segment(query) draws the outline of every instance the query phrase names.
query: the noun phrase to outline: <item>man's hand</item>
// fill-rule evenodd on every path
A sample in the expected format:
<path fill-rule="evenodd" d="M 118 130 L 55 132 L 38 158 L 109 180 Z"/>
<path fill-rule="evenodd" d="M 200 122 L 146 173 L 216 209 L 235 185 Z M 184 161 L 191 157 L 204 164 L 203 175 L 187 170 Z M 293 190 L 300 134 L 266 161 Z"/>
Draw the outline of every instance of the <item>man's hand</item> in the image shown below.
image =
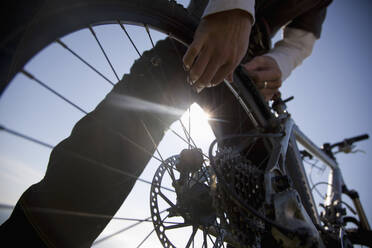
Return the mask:
<path fill-rule="evenodd" d="M 274 95 L 278 93 L 278 89 L 282 86 L 281 75 L 282 77 L 281 71 L 278 65 L 274 59 L 268 56 L 259 56 L 254 58 L 250 61 L 242 66 L 247 70 L 249 75 L 257 86 L 261 93 L 264 97 L 267 102 L 272 99 Z"/>
<path fill-rule="evenodd" d="M 227 78 L 231 81 L 233 72 L 247 51 L 252 23 L 252 18 L 249 13 L 238 9 L 221 12 L 203 18 L 197 29 L 192 43 L 183 58 L 183 62 L 185 66 L 186 70 L 190 70 L 190 78 L 194 86 L 198 89 L 215 86 Z"/>

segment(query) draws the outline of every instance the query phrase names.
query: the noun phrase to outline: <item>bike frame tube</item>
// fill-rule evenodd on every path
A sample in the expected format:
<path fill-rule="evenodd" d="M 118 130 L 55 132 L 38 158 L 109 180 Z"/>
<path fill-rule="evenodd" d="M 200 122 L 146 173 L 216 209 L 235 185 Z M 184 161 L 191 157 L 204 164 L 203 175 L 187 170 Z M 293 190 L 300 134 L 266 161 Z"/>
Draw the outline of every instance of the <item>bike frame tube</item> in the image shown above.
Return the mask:
<path fill-rule="evenodd" d="M 287 118 L 285 122 L 285 126 L 284 129 L 285 134 L 281 141 L 281 151 L 283 158 L 283 168 L 285 168 L 285 166 L 284 165 L 286 156 L 289 143 L 293 128 L 295 124 L 292 118 Z"/>
<path fill-rule="evenodd" d="M 285 158 L 287 153 L 288 147 L 290 145 L 294 151 L 298 173 L 301 173 L 302 177 L 305 181 L 307 193 L 309 196 L 311 205 L 311 209 L 307 209 L 307 211 L 312 211 L 312 215 L 313 215 L 315 219 L 311 219 L 317 224 L 321 224 L 319 216 L 313 196 L 309 185 L 310 185 L 307 178 L 305 169 L 303 165 L 301 156 L 296 142 L 295 131 L 298 128 L 292 118 L 287 117 L 284 123 L 284 135 L 281 139 L 280 143 L 281 149 L 281 155 Z M 283 164 L 283 168 L 287 167 Z M 283 158 L 283 163 L 286 162 Z M 288 173 L 285 171 L 286 175 Z"/>
<path fill-rule="evenodd" d="M 325 205 L 328 206 L 332 205 L 335 202 L 341 202 L 342 198 L 342 187 L 344 184 L 344 182 L 341 171 L 336 161 L 332 159 L 324 152 L 311 141 L 296 125 L 293 130 L 297 141 L 310 153 L 321 161 L 331 169 L 329 174 L 328 181 L 327 195 L 325 201 Z"/>

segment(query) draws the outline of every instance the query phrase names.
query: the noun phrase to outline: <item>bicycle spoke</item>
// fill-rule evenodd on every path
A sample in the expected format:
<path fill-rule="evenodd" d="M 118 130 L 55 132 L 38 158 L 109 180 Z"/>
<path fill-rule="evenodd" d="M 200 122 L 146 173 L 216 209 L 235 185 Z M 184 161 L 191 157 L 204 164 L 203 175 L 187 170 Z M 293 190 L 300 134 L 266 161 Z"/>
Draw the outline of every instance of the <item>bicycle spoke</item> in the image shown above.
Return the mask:
<path fill-rule="evenodd" d="M 176 208 L 176 207 L 171 200 L 169 200 L 159 189 L 159 197 L 160 195 L 162 199 L 167 202 L 170 207 L 175 208 Z"/>
<path fill-rule="evenodd" d="M 215 243 L 216 241 L 217 245 L 219 240 L 224 248 L 225 247 L 222 233 L 221 229 L 217 221 L 215 221 L 215 225 L 214 226 L 216 227 L 217 231 L 217 236 L 214 238 L 216 238 Z M 213 248 L 217 246 L 216 245 L 212 240 L 213 245 L 214 244 Z"/>
<path fill-rule="evenodd" d="M 165 231 L 166 230 L 170 230 L 180 228 L 187 227 L 191 225 L 191 224 L 184 223 L 181 223 L 177 224 L 168 226 L 164 226 Z"/>
<path fill-rule="evenodd" d="M 144 242 L 148 239 L 155 230 L 154 228 L 140 243 L 136 248 L 140 248 Z"/>
<path fill-rule="evenodd" d="M 101 214 L 88 213 L 84 212 L 66 210 L 58 209 L 47 208 L 35 207 L 30 207 L 32 208 L 27 208 L 31 211 L 44 213 L 53 214 L 65 215 L 92 218 L 109 219 L 125 221 L 138 222 L 152 222 L 151 217 L 149 217 L 145 219 L 129 218 L 123 217 L 119 217 Z M 12 210 L 16 207 L 14 206 L 0 203 L 0 209 L 7 209 Z M 163 221 L 163 223 L 168 224 L 178 224 L 174 222 L 169 222 Z M 159 213 L 162 213 L 168 210 L 164 210 Z"/>
<path fill-rule="evenodd" d="M 105 164 L 100 162 L 98 162 L 92 159 L 70 151 L 64 150 L 64 152 L 69 153 L 70 153 L 70 155 L 74 156 L 80 159 L 85 160 L 91 163 L 99 166 L 108 170 L 121 174 L 125 176 L 131 177 L 139 181 L 152 185 L 152 182 L 146 180 L 136 176 L 132 174 L 118 169 Z M 171 192 L 175 192 L 173 189 L 162 186 L 158 186 L 163 189 Z"/>
<path fill-rule="evenodd" d="M 153 137 L 148 129 L 146 125 L 143 121 L 142 119 L 141 122 L 145 130 L 154 146 L 155 149 L 160 158 L 162 163 L 164 163 L 164 160 L 161 155 L 158 149 L 158 146 L 154 140 Z"/>
<path fill-rule="evenodd" d="M 135 227 L 142 223 L 147 222 L 152 222 L 151 217 L 151 216 L 144 219 L 136 219 L 137 223 L 135 223 L 122 229 L 115 232 L 107 236 L 102 238 L 95 241 L 92 246 L 93 246 L 107 240 L 124 232 L 130 230 L 130 229 Z M 172 224 L 175 222 L 165 222 L 164 220 L 168 217 L 164 217 L 163 223 L 168 223 Z M 166 211 L 167 210 L 164 210 L 160 212 L 158 213 L 160 214 Z"/>
<path fill-rule="evenodd" d="M 181 119 L 178 120 L 182 127 L 184 133 L 187 139 L 188 144 L 191 145 L 191 141 L 192 143 L 195 146 L 193 147 L 197 147 L 195 143 L 191 137 L 189 130 L 188 132 L 187 130 Z M 190 107 L 189 110 L 190 112 Z"/>
<path fill-rule="evenodd" d="M 4 131 L 8 133 L 16 136 L 27 140 L 42 146 L 52 149 L 55 147 L 49 144 L 32 137 L 26 135 L 0 125 L 0 131 Z"/>
<path fill-rule="evenodd" d="M 120 81 L 120 80 L 114 68 L 105 51 L 95 32 L 91 26 L 88 27 L 90 31 L 94 37 L 98 44 L 104 56 L 115 76 L 118 81 Z"/>
<path fill-rule="evenodd" d="M 155 48 L 155 46 L 149 29 L 147 25 L 145 23 L 144 26 L 150 40 L 152 47 L 153 48 Z M 169 82 L 169 80 L 167 78 L 165 73 L 164 72 L 162 64 L 161 66 L 161 72 L 164 79 L 164 80 Z M 190 150 L 191 147 L 191 145 L 189 139 L 189 138 L 187 138 L 188 140 L 187 142 Z M 172 99 L 174 98 L 172 96 L 168 96 Z M 188 108 L 189 114 L 190 114 L 190 108 Z M 190 115 L 189 116 L 189 124 L 190 122 Z M 178 49 L 176 52 L 178 53 Z M 170 39 L 172 40 L 171 37 Z"/>
<path fill-rule="evenodd" d="M 204 248 L 208 248 L 207 241 L 207 234 L 205 230 L 203 230 L 203 244 Z"/>
<path fill-rule="evenodd" d="M 173 184 L 174 182 L 175 184 L 176 180 L 173 170 L 172 166 L 166 165 L 165 166 L 167 171 L 171 178 Z"/>
<path fill-rule="evenodd" d="M 186 129 L 186 128 L 181 119 L 177 120 L 179 121 L 185 134 L 185 135 L 189 141 L 186 142 L 189 144 L 191 144 L 192 142 L 193 147 L 196 148 L 197 148 L 197 146 L 195 142 L 192 138 L 190 134 Z M 203 156 L 209 159 L 208 155 L 207 155 L 203 153 L 202 154 Z M 191 140 L 191 143 L 190 142 Z"/>
<path fill-rule="evenodd" d="M 163 161 L 155 156 L 145 148 L 135 142 L 126 136 L 125 136 L 120 133 L 118 133 L 119 136 L 127 141 L 131 144 L 133 145 L 145 153 L 149 155 L 153 158 L 162 163 Z"/>
<path fill-rule="evenodd" d="M 194 239 L 195 236 L 198 229 L 197 226 L 193 226 L 193 231 L 190 237 L 186 246 L 185 247 L 185 248 L 189 248 Z"/>
<path fill-rule="evenodd" d="M 144 24 L 145 29 L 148 35 L 151 42 L 153 49 L 155 46 L 153 40 L 151 36 L 150 31 L 147 24 Z"/>
<path fill-rule="evenodd" d="M 40 80 L 30 73 L 22 69 L 21 72 L 30 79 L 37 83 L 52 93 L 78 110 L 85 114 L 87 114 L 87 111 L 84 110 L 71 101 L 48 86 Z"/>
<path fill-rule="evenodd" d="M 117 21 L 120 26 L 125 33 L 127 37 L 136 51 L 139 56 L 139 57 L 143 57 L 142 56 L 139 51 L 135 44 L 134 43 L 132 39 L 127 31 L 124 26 L 125 25 L 120 22 L 122 21 L 117 20 L 119 21 Z"/>
<path fill-rule="evenodd" d="M 10 205 L 8 204 L 0 203 L 0 209 L 9 209 L 10 210 L 14 209 L 15 206 Z"/>
<path fill-rule="evenodd" d="M 203 175 L 205 177 L 208 184 L 209 186 L 210 182 L 211 181 L 209 181 L 207 176 L 203 170 L 202 171 L 202 175 L 198 175 L 198 178 L 196 179 L 191 176 L 192 177 L 188 177 L 189 182 L 187 183 L 190 183 L 192 181 L 198 183 L 200 183 L 200 179 L 201 179 Z M 176 170 L 178 169 L 172 166 L 171 167 L 170 165 L 171 169 L 173 169 L 179 172 L 180 173 L 182 173 L 178 170 Z"/>
<path fill-rule="evenodd" d="M 191 143 L 186 140 L 180 135 L 175 131 L 174 130 L 170 128 L 169 130 L 173 133 L 188 145 Z M 195 148 L 196 148 L 196 146 L 192 147 Z"/>
<path fill-rule="evenodd" d="M 189 136 L 188 141 L 190 144 L 191 136 L 191 109 L 189 106 L 188 113 L 188 138 Z M 190 150 L 191 146 L 189 143 L 189 148 Z M 193 141 L 193 143 L 195 147 L 195 143 Z"/>
<path fill-rule="evenodd" d="M 179 134 L 173 129 L 170 127 L 169 126 L 169 130 L 184 142 L 184 143 L 189 144 L 189 142 Z M 159 117 L 155 117 L 155 118 L 164 124 L 165 124 L 163 120 L 162 121 Z M 196 148 L 195 146 L 194 148 Z"/>
<path fill-rule="evenodd" d="M 258 139 L 254 139 L 254 143 L 253 141 L 252 144 L 249 145 L 249 147 L 245 152 L 246 155 L 248 156 L 248 155 L 251 151 L 256 143 L 255 141 Z"/>
<path fill-rule="evenodd" d="M 1 130 L 16 136 L 27 140 L 32 142 L 43 146 L 48 148 L 52 149 L 55 147 L 51 145 L 46 143 L 39 140 L 23 134 L 7 128 L 3 126 L 0 126 L 0 130 Z M 124 174 L 133 178 L 133 177 L 140 181 L 147 183 L 152 184 L 151 182 L 147 181 L 129 173 L 126 173 L 124 172 L 113 168 L 98 162 L 95 162 L 94 160 L 95 163 L 100 165 L 111 170 L 115 170 L 116 172 L 120 172 L 121 174 L 125 173 Z M 164 162 L 164 161 L 159 159 L 154 156 L 151 156 L 160 162 Z M 163 188 L 170 191 L 174 192 L 174 190 L 168 188 L 162 187 Z M 88 160 L 91 162 L 93 162 L 94 161 L 90 159 Z M 78 156 L 82 158 L 84 157 L 82 156 Z M 75 157 L 77 154 L 74 153 Z M 88 159 L 88 158 L 84 158 L 87 159 Z"/>
<path fill-rule="evenodd" d="M 74 211 L 59 209 L 46 208 L 38 207 L 32 207 L 27 209 L 31 210 L 29 211 L 51 214 L 52 214 L 75 216 L 90 218 L 109 219 L 111 219 L 124 221 L 139 222 L 153 222 L 147 218 L 148 219 L 125 218 L 127 217 L 117 217 L 108 215 L 100 214 L 88 213 L 84 212 Z"/>
<path fill-rule="evenodd" d="M 207 234 L 208 238 L 209 238 L 213 245 L 213 248 L 216 247 L 216 243 L 215 243 L 210 235 L 211 234 Z M 217 238 L 216 237 L 216 239 L 217 239 Z"/>
<path fill-rule="evenodd" d="M 106 81 L 112 85 L 113 87 L 115 84 L 100 72 L 75 52 L 59 39 L 57 39 L 56 42 L 61 45 L 61 46 L 67 50 L 73 55 L 86 65 L 100 76 Z"/>
<path fill-rule="evenodd" d="M 138 223 L 133 224 L 118 231 L 113 233 L 113 234 L 107 236 L 95 241 L 92 246 L 96 245 L 105 241 L 111 238 L 128 230 L 135 227 L 144 222 L 147 221 L 151 220 L 151 216 L 147 218 L 138 222 Z"/>
<path fill-rule="evenodd" d="M 225 244 L 221 241 L 222 243 L 222 247 L 225 248 L 226 248 Z"/>
<path fill-rule="evenodd" d="M 138 180 L 152 185 L 152 183 L 148 181 L 138 177 L 130 173 L 125 172 L 114 168 L 102 163 L 93 160 L 80 155 L 75 153 L 71 153 L 70 151 L 64 151 L 70 153 L 82 159 L 87 160 L 90 162 L 105 168 L 133 178 L 135 178 Z M 32 142 L 46 147 L 52 149 L 55 147 L 51 145 L 34 138 L 28 136 L 23 134 L 7 128 L 3 126 L 0 126 L 0 130 L 2 130 L 14 135 L 22 138 Z M 161 188 L 173 192 L 175 191 L 172 189 L 161 186 Z M 154 156 L 152 157 L 156 159 L 160 162 L 162 162 L 163 161 L 159 159 Z"/>
<path fill-rule="evenodd" d="M 168 37 L 169 37 L 175 51 L 176 51 L 177 55 L 178 56 L 180 61 L 183 61 L 183 57 L 180 53 L 175 43 L 173 37 L 172 39 L 171 35 L 168 35 Z"/>
<path fill-rule="evenodd" d="M 189 108 L 188 112 L 189 122 L 189 129 L 188 136 L 186 135 L 188 137 L 189 143 L 189 149 L 191 148 L 190 141 L 190 139 L 193 143 L 195 147 L 197 147 L 195 143 L 192 139 L 191 136 L 191 119 L 190 108 Z M 180 61 L 183 61 L 183 57 L 180 53 L 174 41 L 170 35 L 169 36 L 169 37 L 175 51 L 176 51 L 177 55 L 178 56 Z M 187 76 L 186 80 L 188 84 L 190 81 L 189 71 L 188 70 L 184 70 L 187 72 Z M 191 99 L 191 91 L 188 91 L 188 97 L 190 101 Z M 182 123 L 181 121 L 182 126 L 184 127 Z"/>
<path fill-rule="evenodd" d="M 257 167 L 260 168 L 261 168 L 261 167 L 264 163 L 264 162 L 269 160 L 270 154 L 269 152 L 266 156 L 260 163 Z"/>

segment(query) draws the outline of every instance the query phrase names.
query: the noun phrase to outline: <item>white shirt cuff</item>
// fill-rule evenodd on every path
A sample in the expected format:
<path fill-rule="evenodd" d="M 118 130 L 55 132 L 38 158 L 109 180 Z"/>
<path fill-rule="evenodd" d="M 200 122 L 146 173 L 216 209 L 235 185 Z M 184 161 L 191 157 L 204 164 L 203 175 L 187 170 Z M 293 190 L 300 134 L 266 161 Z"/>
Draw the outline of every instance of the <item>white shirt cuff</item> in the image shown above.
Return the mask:
<path fill-rule="evenodd" d="M 255 10 L 254 8 L 255 4 L 255 0 L 209 0 L 208 4 L 202 16 L 203 17 L 216 13 L 234 9 L 239 9 L 247 12 L 252 16 L 253 20 L 252 24 L 254 23 L 255 15 Z"/>
<path fill-rule="evenodd" d="M 281 71 L 282 75 L 282 81 L 288 78 L 292 71 L 303 62 L 304 59 L 311 55 L 316 39 L 315 35 L 313 33 L 299 29 L 291 28 L 286 27 L 283 32 L 283 39 L 279 41 L 275 44 L 274 48 L 264 55 L 273 58 L 277 63 Z"/>

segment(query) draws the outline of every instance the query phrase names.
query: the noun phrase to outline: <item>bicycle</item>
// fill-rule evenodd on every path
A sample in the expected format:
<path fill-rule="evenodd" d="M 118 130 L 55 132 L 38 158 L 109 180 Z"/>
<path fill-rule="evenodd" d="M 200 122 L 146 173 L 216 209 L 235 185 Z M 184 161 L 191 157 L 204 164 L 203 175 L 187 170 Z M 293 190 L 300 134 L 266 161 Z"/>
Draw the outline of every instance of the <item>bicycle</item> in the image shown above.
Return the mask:
<path fill-rule="evenodd" d="M 2 82 L 9 83 L 11 78 L 19 71 L 31 79 L 46 87 L 41 80 L 22 68 L 25 63 L 38 51 L 50 42 L 68 33 L 87 25 L 92 29 L 93 24 L 106 22 L 114 17 L 114 24 L 118 19 L 121 27 L 127 22 L 144 22 L 146 33 L 150 26 L 164 31 L 177 40 L 187 44 L 191 41 L 193 31 L 197 24 L 196 20 L 191 19 L 187 12 L 175 3 L 170 1 L 140 4 L 129 1 L 113 1 L 109 3 L 102 1 L 80 1 L 81 5 L 70 5 L 71 9 L 61 7 L 69 6 L 69 3 L 58 4 L 51 9 L 52 16 L 46 15 L 32 23 L 42 30 L 45 29 L 50 36 L 43 37 L 38 34 L 21 30 L 27 43 L 20 43 L 25 46 L 14 50 L 13 58 L 2 60 Z M 289 119 L 285 125 L 286 137 L 281 134 L 282 130 L 276 130 L 284 123 L 275 123 L 287 114 L 284 110 L 284 101 L 278 101 L 275 105 L 276 111 L 279 117 L 273 118 L 272 110 L 268 109 L 253 86 L 248 87 L 248 90 L 239 83 L 242 78 L 247 85 L 249 80 L 242 71 L 238 70 L 234 86 L 227 84 L 240 102 L 260 132 L 245 134 L 254 140 L 248 139 L 247 144 L 251 145 L 260 140 L 268 147 L 273 146 L 276 150 L 271 154 L 267 168 L 279 167 L 275 169 L 282 172 L 289 163 L 285 164 L 286 147 L 290 144 L 291 149 L 287 151 L 299 161 L 299 154 L 292 138 L 288 135 L 293 128 L 297 139 L 303 138 L 302 142 L 309 147 L 331 166 L 336 167 L 335 162 L 329 161 L 330 152 L 326 155 L 316 148 L 293 124 Z M 238 154 L 234 154 L 230 149 L 220 151 L 217 155 L 213 155 L 213 150 L 207 155 L 202 155 L 210 158 L 217 157 L 219 162 L 211 162 L 211 166 L 198 165 L 193 172 L 196 177 L 187 177 L 182 171 L 186 168 L 178 167 L 183 163 L 179 156 L 171 157 L 168 163 L 172 164 L 171 168 L 164 165 L 164 159 L 159 159 L 162 164 L 155 176 L 152 185 L 151 204 L 152 220 L 155 224 L 155 228 L 161 241 L 165 247 L 174 247 L 165 234 L 164 220 L 160 216 L 160 211 L 153 205 L 157 205 L 160 189 L 170 189 L 165 186 L 161 186 L 163 174 L 168 170 L 179 170 L 185 179 L 178 181 L 178 189 L 169 191 L 184 196 L 191 187 L 200 187 L 201 196 L 193 196 L 184 202 L 195 200 L 198 204 L 199 197 L 205 197 L 205 187 L 209 183 L 216 183 L 214 200 L 215 204 L 224 204 L 218 196 L 220 194 L 225 194 L 222 200 L 229 199 L 228 194 L 234 194 L 224 181 L 224 173 L 227 165 L 228 170 L 233 169 L 225 161 L 241 160 L 243 170 L 250 170 L 244 167 L 248 162 Z M 284 243 L 289 241 L 278 233 L 283 232 L 289 235 L 302 236 L 307 240 L 309 230 L 313 230 L 313 236 L 307 241 L 309 246 L 319 242 L 320 236 L 315 234 L 320 230 L 324 230 L 319 227 L 320 222 L 316 212 L 316 208 L 303 172 L 298 178 L 292 171 L 291 178 L 297 184 L 296 188 L 299 192 L 306 211 L 299 205 L 291 210 L 301 212 L 303 219 L 308 213 L 312 221 L 305 222 L 304 233 L 300 234 L 283 226 L 288 219 L 284 213 L 268 213 L 269 217 L 281 215 L 285 220 L 277 223 L 257 212 L 245 203 L 240 202 L 241 197 L 235 195 L 231 200 L 244 210 L 239 210 L 238 214 L 245 213 L 250 219 L 253 212 L 255 216 L 251 227 L 260 234 L 265 228 L 265 223 L 277 228 L 277 234 Z M 201 228 L 203 235 L 201 242 L 224 246 L 223 240 L 239 248 L 240 242 L 245 243 L 243 239 L 249 239 L 249 242 L 260 242 L 254 237 L 240 237 L 237 242 L 235 237 L 227 234 L 223 226 L 233 222 L 235 226 L 242 224 L 236 222 L 234 215 L 236 211 L 228 210 L 228 206 L 221 207 L 218 214 L 210 209 L 201 217 L 209 219 L 201 225 L 205 227 L 209 225 L 215 228 Z M 279 174 L 264 175 L 264 181 L 275 181 L 275 188 L 266 190 L 266 195 L 270 195 L 272 189 L 283 193 L 281 198 L 276 200 L 276 204 L 283 204 L 287 202 L 296 203 L 297 196 L 295 192 L 290 190 L 288 178 Z M 51 30 L 48 28 L 59 23 L 59 18 L 65 17 L 75 18 L 71 25 L 58 30 Z M 183 215 L 179 213 L 179 207 L 170 210 L 170 215 L 185 217 L 196 208 L 192 205 L 186 206 Z M 200 157 L 198 150 L 189 149 L 196 146 L 185 130 L 185 134 L 191 157 Z M 4 130 L 49 147 L 50 145 L 4 127 Z M 251 178 L 257 175 L 261 180 L 263 176 L 258 170 L 246 172 Z M 363 215 L 363 211 L 359 209 L 362 217 L 361 224 L 368 231 L 368 223 Z M 199 230 L 192 225 L 188 224 L 193 230 L 191 235 L 192 239 Z M 5 44 L 14 44 L 18 37 L 16 32 L 14 36 L 9 38 L 12 42 Z M 81 18 L 81 10 L 87 11 L 91 15 Z M 206 218 L 217 214 L 219 222 L 215 222 L 216 218 L 210 219 Z M 215 240 L 207 241 L 212 233 L 216 236 Z M 284 139 L 278 147 L 276 139 Z M 59 39 L 57 42 L 63 46 L 66 45 Z M 64 101 L 74 104 L 65 97 Z M 239 137 L 226 137 L 226 139 L 234 139 Z M 186 246 L 191 244 L 188 238 Z M 264 200 L 273 204 L 268 198 Z M 205 206 L 196 204 L 197 208 L 202 206 L 208 208 Z M 265 129 L 265 133 L 261 133 L 261 129 Z M 335 208 L 330 207 L 329 213 Z M 338 204 L 337 211 L 341 211 Z M 317 223 L 316 227 L 310 223 Z M 180 194 L 176 191 L 185 191 Z M 339 186 L 336 192 L 340 192 Z M 3 64 L 4 60 L 8 64 Z M 1 85 L 3 90 L 5 85 Z"/>

